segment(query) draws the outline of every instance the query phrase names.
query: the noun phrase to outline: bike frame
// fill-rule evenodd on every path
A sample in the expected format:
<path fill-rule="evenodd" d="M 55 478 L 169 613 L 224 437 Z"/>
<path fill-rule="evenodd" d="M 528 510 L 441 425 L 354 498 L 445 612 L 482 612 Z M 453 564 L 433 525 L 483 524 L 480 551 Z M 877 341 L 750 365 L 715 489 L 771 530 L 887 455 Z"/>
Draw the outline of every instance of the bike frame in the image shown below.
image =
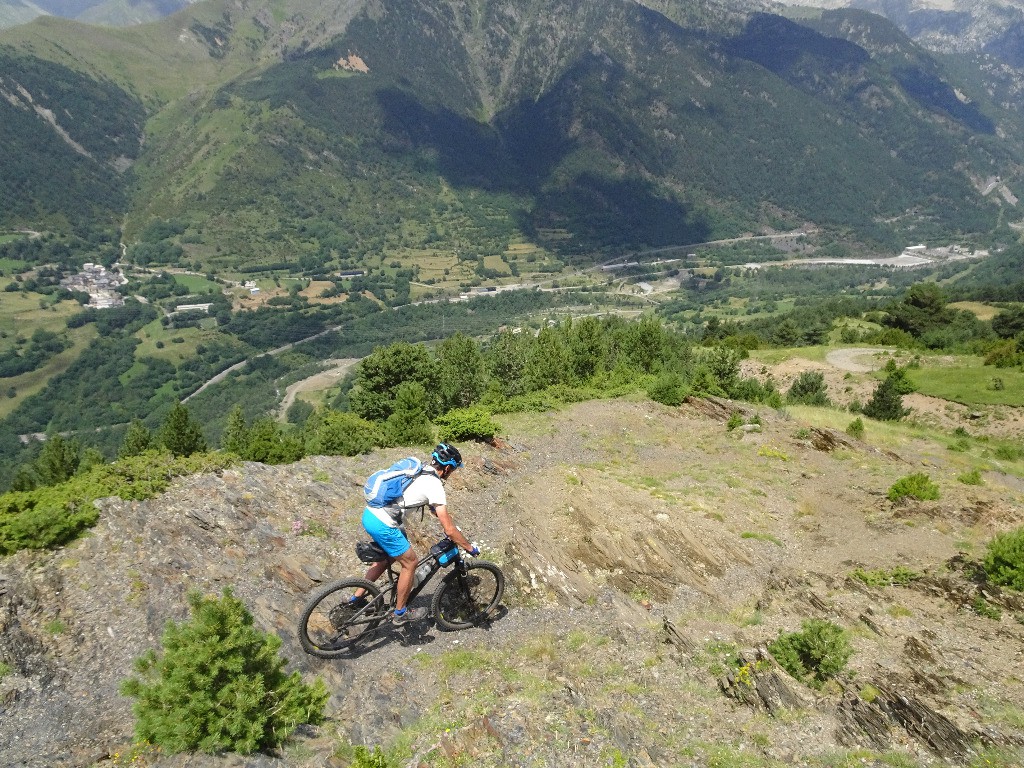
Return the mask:
<path fill-rule="evenodd" d="M 423 564 L 430 563 L 430 570 L 422 580 L 411 589 L 408 601 L 410 603 L 444 566 L 439 563 L 435 555 L 429 553 L 418 561 L 414 570 L 418 570 Z M 397 585 L 399 574 L 394 568 L 395 559 L 389 558 L 387 569 L 388 585 L 382 589 L 382 597 L 387 595 L 389 607 L 393 609 L 397 601 Z M 452 565 L 457 566 L 461 563 L 461 554 L 453 561 Z"/>

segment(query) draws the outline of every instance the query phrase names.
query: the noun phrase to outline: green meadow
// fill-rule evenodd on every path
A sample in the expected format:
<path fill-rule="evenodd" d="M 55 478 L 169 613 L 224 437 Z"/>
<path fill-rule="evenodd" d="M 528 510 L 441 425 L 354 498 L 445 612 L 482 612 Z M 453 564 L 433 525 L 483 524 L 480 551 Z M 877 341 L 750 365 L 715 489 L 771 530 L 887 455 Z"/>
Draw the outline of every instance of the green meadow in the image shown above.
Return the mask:
<path fill-rule="evenodd" d="M 949 358 L 943 358 L 942 363 L 925 357 L 921 362 L 921 368 L 908 370 L 908 377 L 918 391 L 923 394 L 967 405 L 997 405 L 1024 406 L 1024 372 L 1014 368 L 998 368 L 983 365 L 980 357 L 955 357 L 951 363 L 944 362 Z"/>

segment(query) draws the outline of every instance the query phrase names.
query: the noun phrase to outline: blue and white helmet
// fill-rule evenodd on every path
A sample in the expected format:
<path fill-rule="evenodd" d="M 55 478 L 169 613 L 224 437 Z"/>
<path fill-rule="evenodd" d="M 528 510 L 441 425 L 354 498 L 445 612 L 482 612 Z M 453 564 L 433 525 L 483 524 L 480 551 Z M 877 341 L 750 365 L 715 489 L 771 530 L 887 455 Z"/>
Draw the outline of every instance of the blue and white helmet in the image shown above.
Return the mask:
<path fill-rule="evenodd" d="M 434 462 L 441 466 L 446 466 L 454 469 L 462 466 L 462 458 L 458 449 L 445 443 L 439 443 L 432 452 L 431 456 Z"/>

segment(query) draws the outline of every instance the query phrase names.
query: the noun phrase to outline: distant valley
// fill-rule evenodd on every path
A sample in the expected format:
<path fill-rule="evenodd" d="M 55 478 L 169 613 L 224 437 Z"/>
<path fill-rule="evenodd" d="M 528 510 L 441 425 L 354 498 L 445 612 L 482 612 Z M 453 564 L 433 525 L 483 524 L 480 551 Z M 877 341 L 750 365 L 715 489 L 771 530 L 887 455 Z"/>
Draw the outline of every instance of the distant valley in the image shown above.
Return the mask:
<path fill-rule="evenodd" d="M 848 297 L 866 303 L 841 310 L 868 319 L 843 331 L 847 339 L 886 332 L 874 315 L 920 280 L 940 283 L 948 299 L 1015 301 L 1024 155 L 1019 73 L 1010 59 L 926 45 L 891 4 L 886 17 L 857 8 L 810 9 L 753 2 L 555 2 L 543 9 L 519 0 L 313 3 L 291 0 L 272 12 L 264 3 L 211 1 L 123 28 L 83 23 L 55 15 L 98 11 L 71 6 L 0 32 L 0 288 L 0 354 L 6 362 L 0 384 L 0 448 L 9 459 L 3 486 L 26 455 L 16 436 L 41 433 L 88 434 L 108 458 L 133 418 L 155 426 L 184 398 L 217 441 L 233 404 L 243 403 L 250 420 L 276 412 L 290 384 L 316 374 L 321 360 L 359 358 L 394 340 L 437 343 L 458 331 L 488 344 L 502 328 L 542 328 L 574 316 L 654 317 L 698 343 L 780 344 L 842 335 L 831 309 L 812 322 L 799 313 L 816 302 Z M 115 271 L 124 278 L 117 308 L 88 307 L 90 287 L 69 282 L 88 262 Z M 948 254 L 992 254 L 988 259 L 936 259 L 911 272 L 891 267 L 922 262 L 904 248 L 917 245 Z M 349 381 L 324 398 L 343 407 Z M 814 268 L 798 271 L 768 267 L 791 262 Z"/>

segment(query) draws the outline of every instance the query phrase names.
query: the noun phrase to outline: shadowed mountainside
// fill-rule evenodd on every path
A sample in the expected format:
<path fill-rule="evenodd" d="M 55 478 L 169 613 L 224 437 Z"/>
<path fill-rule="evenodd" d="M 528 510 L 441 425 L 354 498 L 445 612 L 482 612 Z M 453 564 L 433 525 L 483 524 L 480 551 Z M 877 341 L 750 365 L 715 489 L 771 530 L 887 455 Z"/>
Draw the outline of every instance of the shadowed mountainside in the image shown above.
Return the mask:
<path fill-rule="evenodd" d="M 894 247 L 906 238 L 992 230 L 1002 203 L 982 196 L 983 180 L 994 173 L 1016 185 L 1022 149 L 1015 103 L 973 81 L 965 84 L 880 16 L 844 11 L 796 22 L 712 5 L 702 17 L 669 2 L 657 5 L 666 14 L 619 0 L 532 5 L 514 0 L 469 5 L 445 0 L 416 0 L 399 4 L 351 2 L 320 9 L 290 1 L 287 13 L 272 15 L 259 5 L 202 3 L 154 24 L 116 32 L 48 18 L 4 33 L 6 92 L 25 95 L 0 101 L 0 118 L 22 139 L 40 129 L 54 140 L 51 156 L 73 160 L 84 137 L 128 147 L 115 165 L 95 156 L 89 169 L 111 193 L 97 196 L 81 181 L 57 189 L 47 173 L 28 191 L 10 182 L 2 192 L 22 205 L 5 207 L 2 225 L 27 226 L 45 214 L 105 223 L 124 215 L 126 242 L 134 242 L 154 220 L 180 222 L 187 257 L 206 269 L 281 263 L 305 254 L 319 262 L 358 262 L 385 250 L 408 254 L 436 249 L 499 255 L 514 240 L 534 241 L 567 259 L 590 259 L 599 251 L 684 243 L 811 222 Z M 33 87 L 30 73 L 45 66 L 54 81 L 94 80 L 74 91 L 144 104 L 148 118 L 118 131 L 67 103 L 67 96 Z M 2 145 L 26 167 L 44 167 L 45 157 L 27 139 Z M 83 211 L 81 199 L 99 200 L 100 212 Z M 48 124 L 28 98 L 55 116 Z"/>

